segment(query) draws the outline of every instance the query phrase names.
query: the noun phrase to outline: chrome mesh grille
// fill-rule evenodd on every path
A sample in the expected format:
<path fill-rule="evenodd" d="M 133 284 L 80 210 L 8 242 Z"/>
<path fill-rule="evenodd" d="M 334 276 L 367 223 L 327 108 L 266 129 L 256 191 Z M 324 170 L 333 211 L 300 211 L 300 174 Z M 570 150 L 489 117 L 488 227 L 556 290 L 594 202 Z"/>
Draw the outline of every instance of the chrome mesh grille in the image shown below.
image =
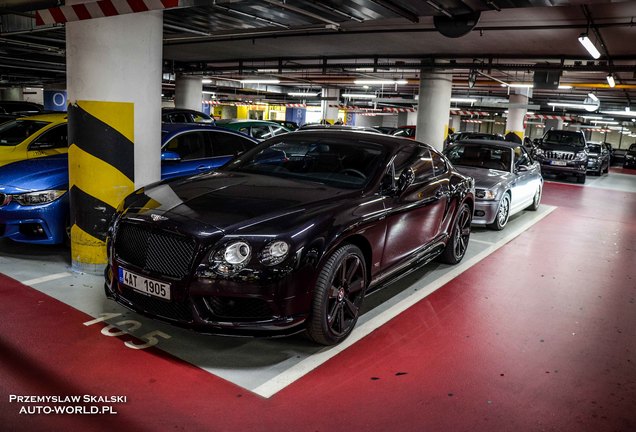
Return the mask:
<path fill-rule="evenodd" d="M 195 239 L 179 236 L 168 232 L 150 230 L 149 227 L 122 222 L 116 234 L 115 247 L 115 254 L 122 260 L 137 267 L 164 275 L 182 279 L 188 274 L 195 253 L 196 243 Z"/>
<path fill-rule="evenodd" d="M 547 158 L 557 160 L 573 160 L 575 156 L 573 153 L 568 152 L 550 151 L 549 151 L 545 153 L 545 154 Z"/>

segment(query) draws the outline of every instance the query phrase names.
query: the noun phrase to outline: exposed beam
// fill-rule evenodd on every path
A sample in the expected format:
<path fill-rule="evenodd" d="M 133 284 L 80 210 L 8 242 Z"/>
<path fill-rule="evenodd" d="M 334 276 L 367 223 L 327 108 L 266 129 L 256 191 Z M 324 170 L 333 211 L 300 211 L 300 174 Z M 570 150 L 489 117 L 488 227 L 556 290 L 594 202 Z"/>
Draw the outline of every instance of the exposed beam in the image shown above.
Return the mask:
<path fill-rule="evenodd" d="M 389 0 L 369 0 L 372 2 L 405 18 L 414 23 L 419 23 L 419 17 L 414 13 L 409 10 L 404 8 L 401 6 L 396 4 Z"/>

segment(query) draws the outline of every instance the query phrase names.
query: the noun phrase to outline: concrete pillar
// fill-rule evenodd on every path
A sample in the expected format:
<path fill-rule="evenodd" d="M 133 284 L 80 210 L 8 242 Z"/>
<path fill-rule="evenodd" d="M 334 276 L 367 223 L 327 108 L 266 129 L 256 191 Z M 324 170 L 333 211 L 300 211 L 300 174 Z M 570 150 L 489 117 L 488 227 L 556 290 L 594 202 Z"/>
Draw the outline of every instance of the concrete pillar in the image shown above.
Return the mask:
<path fill-rule="evenodd" d="M 545 129 L 548 130 L 553 129 L 558 130 L 563 129 L 563 120 L 561 119 L 546 119 L 545 122 Z"/>
<path fill-rule="evenodd" d="M 0 97 L 2 100 L 13 101 L 24 101 L 23 90 L 21 87 L 11 87 L 9 88 L 1 89 Z"/>
<path fill-rule="evenodd" d="M 328 105 L 338 105 L 340 101 L 339 100 L 339 89 L 327 88 L 322 88 L 322 96 L 323 100 L 321 102 L 322 119 L 320 120 L 325 120 L 332 124 L 338 119 L 338 107 L 331 107 Z"/>
<path fill-rule="evenodd" d="M 67 83 L 69 107 L 69 179 L 72 270 L 94 273 L 101 272 L 106 262 L 105 238 L 109 222 L 122 199 L 136 188 L 160 179 L 160 141 L 163 11 L 153 11 L 66 23 Z M 66 1 L 66 5 L 82 3 L 76 0 Z"/>
<path fill-rule="evenodd" d="M 407 112 L 399 112 L 397 116 L 397 127 L 404 126 L 408 125 L 408 121 L 409 113 Z"/>
<path fill-rule="evenodd" d="M 178 108 L 190 109 L 198 111 L 202 111 L 202 82 L 200 77 L 186 76 L 178 76 L 175 81 L 175 107 Z"/>
<path fill-rule="evenodd" d="M 420 74 L 419 103 L 417 114 L 417 119 L 416 140 L 426 143 L 439 150 L 443 149 L 443 142 L 447 136 L 452 85 L 452 75 L 422 70 Z"/>
<path fill-rule="evenodd" d="M 519 139 L 523 140 L 525 132 L 524 124 L 526 112 L 527 112 L 528 96 L 525 89 L 520 89 L 519 93 L 510 94 L 509 99 L 510 105 L 509 103 L 508 115 L 506 123 L 506 134 L 512 132 L 519 137 Z"/>
<path fill-rule="evenodd" d="M 450 118 L 450 125 L 449 127 L 453 129 L 454 132 L 459 132 L 461 129 L 461 116 L 459 115 L 451 115 Z"/>

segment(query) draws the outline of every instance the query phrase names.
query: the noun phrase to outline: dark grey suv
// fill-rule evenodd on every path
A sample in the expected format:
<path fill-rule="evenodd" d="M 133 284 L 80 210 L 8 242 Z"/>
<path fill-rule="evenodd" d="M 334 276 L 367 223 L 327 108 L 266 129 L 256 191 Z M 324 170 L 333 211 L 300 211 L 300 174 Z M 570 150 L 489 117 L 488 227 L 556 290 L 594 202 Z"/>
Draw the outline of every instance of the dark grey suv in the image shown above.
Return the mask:
<path fill-rule="evenodd" d="M 576 176 L 578 183 L 585 183 L 589 154 L 584 134 L 579 131 L 551 130 L 546 132 L 543 138 L 538 141 L 534 153 L 535 158 L 541 165 L 542 174 L 551 174 L 571 176 Z"/>

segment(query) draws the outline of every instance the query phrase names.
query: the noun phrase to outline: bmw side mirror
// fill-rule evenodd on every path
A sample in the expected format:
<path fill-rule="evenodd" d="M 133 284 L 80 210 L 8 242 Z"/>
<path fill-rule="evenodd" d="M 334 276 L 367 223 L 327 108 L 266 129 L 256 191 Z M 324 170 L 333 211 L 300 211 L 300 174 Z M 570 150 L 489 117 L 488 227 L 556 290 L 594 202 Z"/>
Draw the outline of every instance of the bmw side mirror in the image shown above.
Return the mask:
<path fill-rule="evenodd" d="M 170 151 L 166 151 L 161 153 L 161 161 L 177 162 L 181 160 L 181 158 L 179 154 L 175 152 Z"/>

